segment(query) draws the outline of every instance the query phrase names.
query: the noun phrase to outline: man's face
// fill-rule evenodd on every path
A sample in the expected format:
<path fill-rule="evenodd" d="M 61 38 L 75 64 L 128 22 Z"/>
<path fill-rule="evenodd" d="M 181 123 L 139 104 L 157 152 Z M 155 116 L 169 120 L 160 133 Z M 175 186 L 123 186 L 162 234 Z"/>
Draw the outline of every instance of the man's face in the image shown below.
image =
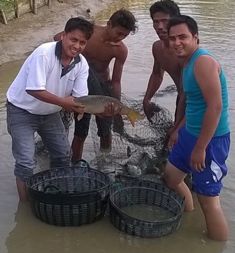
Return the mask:
<path fill-rule="evenodd" d="M 82 53 L 85 48 L 87 41 L 86 37 L 84 33 L 78 29 L 77 29 L 67 33 L 64 32 L 62 36 L 63 53 L 65 57 L 72 58 L 76 57 L 78 54 Z"/>
<path fill-rule="evenodd" d="M 153 22 L 153 27 L 155 30 L 160 40 L 167 40 L 168 38 L 167 27 L 170 17 L 170 15 L 163 12 L 157 12 L 155 13 L 154 13 L 152 18 Z"/>
<path fill-rule="evenodd" d="M 130 31 L 125 28 L 120 26 L 116 26 L 112 27 L 110 23 L 108 31 L 109 33 L 109 40 L 112 42 L 117 43 L 121 41 L 127 37 L 130 33 Z"/>
<path fill-rule="evenodd" d="M 181 58 L 185 58 L 190 57 L 193 52 L 195 51 L 198 46 L 197 40 L 198 42 L 198 36 L 197 34 L 193 35 L 192 34 L 188 28 L 189 27 L 185 24 L 180 24 L 178 25 L 172 26 L 169 31 L 169 45 L 174 51 L 177 56 Z"/>

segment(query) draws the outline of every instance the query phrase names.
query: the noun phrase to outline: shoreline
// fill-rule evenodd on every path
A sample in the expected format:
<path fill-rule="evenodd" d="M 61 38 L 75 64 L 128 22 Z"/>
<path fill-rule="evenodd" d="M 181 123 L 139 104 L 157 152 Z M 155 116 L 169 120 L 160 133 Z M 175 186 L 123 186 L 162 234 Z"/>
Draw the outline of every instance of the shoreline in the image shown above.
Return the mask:
<path fill-rule="evenodd" d="M 16 19 L 11 20 L 7 25 L 0 24 L 0 45 L 1 51 L 0 62 L 0 66 L 8 62 L 25 58 L 38 46 L 44 42 L 53 41 L 53 36 L 58 32 L 63 31 L 66 21 L 71 17 L 82 16 L 87 19 L 94 21 L 97 13 L 102 10 L 113 1 L 109 0 L 91 0 L 87 1 L 83 0 L 66 0 L 62 2 L 56 0 L 52 0 L 51 7 L 43 6 L 38 9 L 38 14 L 27 13 Z M 87 13 L 86 9 L 90 9 L 90 13 Z"/>

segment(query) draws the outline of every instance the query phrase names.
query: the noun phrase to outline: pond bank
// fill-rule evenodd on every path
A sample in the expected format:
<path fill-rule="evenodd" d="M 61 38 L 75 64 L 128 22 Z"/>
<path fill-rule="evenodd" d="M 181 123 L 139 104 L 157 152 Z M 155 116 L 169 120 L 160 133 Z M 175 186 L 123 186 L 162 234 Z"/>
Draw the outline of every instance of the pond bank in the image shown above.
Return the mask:
<path fill-rule="evenodd" d="M 68 0 L 62 1 L 52 0 L 50 8 L 46 5 L 38 9 L 37 15 L 31 13 L 27 13 L 21 16 L 20 18 L 11 20 L 7 25 L 0 23 L 0 48 L 1 52 L 0 59 L 0 65 L 7 62 L 24 58 L 36 47 L 45 42 L 53 40 L 53 36 L 58 32 L 64 29 L 65 22 L 71 17 L 80 16 L 91 19 L 95 18 L 95 15 L 113 1 L 109 0 Z M 87 13 L 86 9 L 90 9 L 90 14 Z"/>

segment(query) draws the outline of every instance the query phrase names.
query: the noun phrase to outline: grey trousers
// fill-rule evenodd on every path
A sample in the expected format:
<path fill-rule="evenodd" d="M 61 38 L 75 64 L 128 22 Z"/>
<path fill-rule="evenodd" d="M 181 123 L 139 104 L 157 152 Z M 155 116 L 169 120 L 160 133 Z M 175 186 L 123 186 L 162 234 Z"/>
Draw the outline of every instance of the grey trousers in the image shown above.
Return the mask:
<path fill-rule="evenodd" d="M 12 138 L 12 151 L 15 161 L 15 167 L 14 174 L 23 181 L 27 181 L 28 178 L 32 175 L 34 170 L 36 166 L 35 155 L 35 133 L 37 132 L 41 137 L 44 144 L 47 148 L 49 152 L 50 158 L 50 163 L 51 167 L 64 167 L 69 166 L 70 160 L 70 147 L 67 135 L 62 121 L 59 112 L 47 115 L 38 115 L 32 114 L 27 111 L 17 107 L 7 101 L 7 125 L 8 131 Z"/>

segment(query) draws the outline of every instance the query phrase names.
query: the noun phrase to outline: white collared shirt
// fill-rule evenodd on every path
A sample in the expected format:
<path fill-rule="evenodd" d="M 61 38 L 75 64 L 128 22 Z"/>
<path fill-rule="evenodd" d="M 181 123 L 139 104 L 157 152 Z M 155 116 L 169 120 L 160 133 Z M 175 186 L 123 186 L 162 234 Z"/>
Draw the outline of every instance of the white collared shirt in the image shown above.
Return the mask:
<path fill-rule="evenodd" d="M 89 66 L 84 56 L 80 55 L 80 61 L 68 73 L 61 77 L 62 67 L 60 60 L 55 53 L 56 41 L 43 44 L 34 50 L 32 54 L 26 59 L 14 81 L 12 83 L 7 92 L 7 98 L 9 102 L 20 108 L 24 109 L 33 114 L 45 115 L 57 112 L 61 110 L 61 107 L 56 105 L 44 102 L 28 94 L 25 90 L 45 90 L 57 96 L 62 97 L 71 96 L 77 97 L 84 96 L 88 94 L 87 82 Z"/>

